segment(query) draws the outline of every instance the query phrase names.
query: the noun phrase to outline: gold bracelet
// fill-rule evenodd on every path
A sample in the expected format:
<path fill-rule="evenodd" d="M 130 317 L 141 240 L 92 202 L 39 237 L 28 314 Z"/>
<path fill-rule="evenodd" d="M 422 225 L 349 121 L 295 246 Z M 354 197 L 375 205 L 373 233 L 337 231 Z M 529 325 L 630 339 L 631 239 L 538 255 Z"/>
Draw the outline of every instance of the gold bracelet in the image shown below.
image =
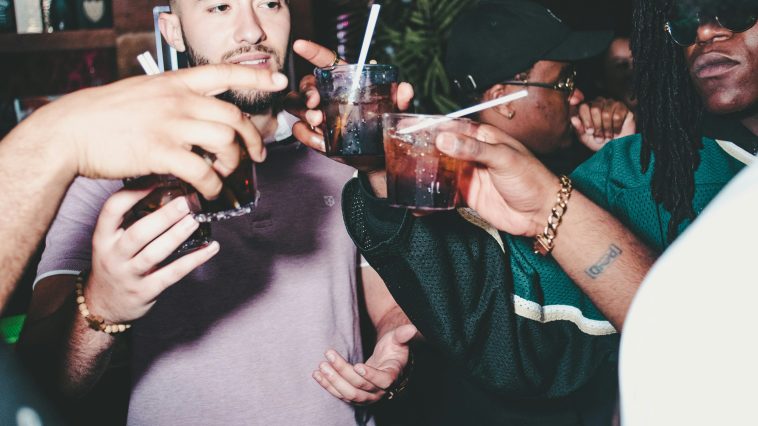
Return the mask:
<path fill-rule="evenodd" d="M 107 324 L 103 318 L 99 316 L 90 313 L 85 301 L 83 289 L 84 289 L 84 283 L 88 277 L 89 271 L 84 269 L 77 277 L 76 286 L 76 302 L 80 313 L 87 322 L 90 328 L 109 334 L 116 334 L 124 332 L 131 327 L 131 324 Z"/>
<path fill-rule="evenodd" d="M 538 234 L 535 238 L 533 247 L 534 253 L 544 256 L 548 255 L 554 249 L 554 240 L 557 234 L 557 227 L 561 224 L 562 218 L 567 209 L 567 204 L 572 192 L 572 182 L 567 176 L 563 175 L 560 178 L 561 187 L 557 194 L 557 200 L 555 205 L 552 209 L 545 228 L 542 234 Z"/>

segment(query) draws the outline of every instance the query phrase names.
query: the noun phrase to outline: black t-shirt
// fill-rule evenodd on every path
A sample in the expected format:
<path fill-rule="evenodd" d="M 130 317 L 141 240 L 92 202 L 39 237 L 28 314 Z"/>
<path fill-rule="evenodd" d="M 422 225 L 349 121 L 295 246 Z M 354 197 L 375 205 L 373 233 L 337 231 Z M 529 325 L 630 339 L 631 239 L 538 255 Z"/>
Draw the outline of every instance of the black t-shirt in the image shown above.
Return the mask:
<path fill-rule="evenodd" d="M 703 121 L 703 134 L 710 138 L 728 141 L 734 143 L 751 154 L 758 154 L 758 135 L 756 135 L 749 130 L 737 119 L 714 115 L 706 114 Z"/>

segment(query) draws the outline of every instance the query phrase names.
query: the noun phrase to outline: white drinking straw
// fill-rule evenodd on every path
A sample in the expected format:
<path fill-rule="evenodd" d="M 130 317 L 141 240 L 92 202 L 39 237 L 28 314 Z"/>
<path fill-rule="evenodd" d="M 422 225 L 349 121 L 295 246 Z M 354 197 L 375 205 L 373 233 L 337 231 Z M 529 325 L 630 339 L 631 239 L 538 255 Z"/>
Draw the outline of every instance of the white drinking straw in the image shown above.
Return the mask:
<path fill-rule="evenodd" d="M 147 75 L 153 75 L 155 74 L 151 68 L 150 65 L 146 59 L 141 55 L 141 54 L 137 56 L 137 59 L 142 68 Z"/>
<path fill-rule="evenodd" d="M 400 130 L 396 133 L 402 135 L 418 131 L 427 127 L 448 121 L 454 118 L 458 118 L 513 101 L 527 96 L 527 90 L 520 90 L 520 91 L 504 96 L 476 105 L 447 114 L 444 117 L 428 119 L 409 127 Z"/>
<path fill-rule="evenodd" d="M 147 75 L 155 75 L 161 72 L 159 67 L 149 51 L 147 51 L 137 56 L 138 61 Z"/>
<path fill-rule="evenodd" d="M 356 69 L 353 76 L 353 82 L 349 94 L 349 98 L 351 105 L 354 101 L 359 87 L 363 69 L 365 64 L 380 10 L 381 6 L 378 4 L 374 4 L 371 8 L 367 25 L 366 31 L 364 35 L 362 47 L 359 56 L 359 58 Z"/>

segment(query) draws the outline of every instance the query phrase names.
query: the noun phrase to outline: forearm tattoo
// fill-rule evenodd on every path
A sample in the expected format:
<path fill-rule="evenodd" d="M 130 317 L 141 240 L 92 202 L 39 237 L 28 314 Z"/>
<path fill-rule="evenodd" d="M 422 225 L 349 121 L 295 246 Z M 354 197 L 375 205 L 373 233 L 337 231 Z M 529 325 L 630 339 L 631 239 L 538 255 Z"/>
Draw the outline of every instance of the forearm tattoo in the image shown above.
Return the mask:
<path fill-rule="evenodd" d="M 590 278 L 594 279 L 600 276 L 622 253 L 622 251 L 619 247 L 614 244 L 611 244 L 607 251 L 596 263 L 585 270 L 585 272 Z"/>

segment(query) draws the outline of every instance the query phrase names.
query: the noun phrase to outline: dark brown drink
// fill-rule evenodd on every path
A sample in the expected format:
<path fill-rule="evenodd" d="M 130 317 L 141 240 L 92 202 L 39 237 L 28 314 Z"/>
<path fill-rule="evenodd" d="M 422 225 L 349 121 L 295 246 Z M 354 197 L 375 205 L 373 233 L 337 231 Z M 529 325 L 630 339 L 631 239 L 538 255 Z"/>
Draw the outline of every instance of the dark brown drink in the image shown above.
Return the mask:
<path fill-rule="evenodd" d="M 355 166 L 366 166 L 373 165 L 380 168 L 383 164 L 384 154 L 382 131 L 382 114 L 394 111 L 392 93 L 397 83 L 397 68 L 387 65 L 370 65 L 364 65 L 359 82 L 355 82 L 357 66 L 348 65 L 319 69 L 315 70 L 322 108 L 325 118 L 322 128 L 324 135 L 327 155 Z"/>
<path fill-rule="evenodd" d="M 469 177 L 474 167 L 471 163 L 449 157 L 438 150 L 435 145 L 435 141 L 440 132 L 459 132 L 470 129 L 472 122 L 466 119 L 451 119 L 443 117 L 408 114 L 384 114 L 383 119 L 383 129 L 387 182 L 387 196 L 389 204 L 396 207 L 403 207 L 424 210 L 447 210 L 455 208 L 460 202 L 459 185 L 464 176 Z"/>
<path fill-rule="evenodd" d="M 233 173 L 223 179 L 223 188 L 215 200 L 207 200 L 200 196 L 201 211 L 195 213 L 195 219 L 202 223 L 223 220 L 251 213 L 254 209 L 259 196 L 254 165 L 251 159 L 246 154 L 241 160 L 239 165 Z"/>
<path fill-rule="evenodd" d="M 386 86 L 376 88 L 378 93 L 366 102 L 348 104 L 338 99 L 329 100 L 323 107 L 326 118 L 324 128 L 327 156 L 339 158 L 363 156 L 368 157 L 383 157 L 384 153 L 381 122 L 381 115 L 393 111 L 390 88 Z"/>
<path fill-rule="evenodd" d="M 392 205 L 398 207 L 410 207 L 423 210 L 445 210 L 453 208 L 458 204 L 458 194 L 457 185 L 458 179 L 459 161 L 442 154 L 431 144 L 422 149 L 414 146 L 413 141 L 408 141 L 409 136 L 389 135 L 384 142 L 386 146 L 386 157 L 388 202 Z"/>
<path fill-rule="evenodd" d="M 125 217 L 122 226 L 125 229 L 144 217 L 159 209 L 174 199 L 185 196 L 190 207 L 192 213 L 200 211 L 200 202 L 198 194 L 190 185 L 170 175 L 151 175 L 142 177 L 124 180 L 124 187 L 128 189 L 142 189 L 156 186 L 148 195 L 137 203 Z M 175 252 L 168 260 L 173 259 L 207 245 L 211 242 L 211 231 L 209 223 L 200 223 L 199 227 Z"/>

